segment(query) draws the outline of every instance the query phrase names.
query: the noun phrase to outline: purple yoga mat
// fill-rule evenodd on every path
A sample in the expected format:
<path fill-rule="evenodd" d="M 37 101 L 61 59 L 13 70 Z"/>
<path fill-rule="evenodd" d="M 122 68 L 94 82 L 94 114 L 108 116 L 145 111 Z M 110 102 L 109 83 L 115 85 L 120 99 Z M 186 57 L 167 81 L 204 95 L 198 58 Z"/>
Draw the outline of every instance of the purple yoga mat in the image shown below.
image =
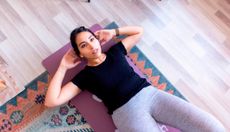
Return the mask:
<path fill-rule="evenodd" d="M 76 106 L 81 114 L 96 132 L 114 132 L 116 128 L 112 120 L 111 116 L 107 113 L 107 109 L 103 104 L 103 103 L 96 101 L 92 98 L 92 94 L 86 91 L 82 91 L 82 92 L 71 100 L 72 104 Z M 42 61 L 43 66 L 44 66 L 51 76 L 52 77 L 55 73 L 60 63 L 61 59 L 66 52 L 71 47 L 70 42 L 63 47 Z M 63 81 L 63 85 L 70 81 L 73 77 L 83 69 L 86 64 L 86 62 L 82 62 L 74 68 L 70 70 L 68 70 L 65 76 Z M 179 132 L 179 131 L 175 129 L 168 126 L 162 125 L 160 125 L 161 129 L 166 132 Z M 128 57 L 126 57 L 127 60 L 134 70 L 136 72 L 142 77 L 144 77 L 144 76 L 140 70 L 134 65 Z M 110 41 L 103 45 L 102 48 L 103 52 L 108 50 L 113 44 L 114 46 L 114 42 Z M 100 25 L 96 24 L 89 28 L 93 31 L 96 31 L 103 28 Z"/>
<path fill-rule="evenodd" d="M 79 95 L 75 97 L 71 100 L 72 104 L 76 106 L 81 114 L 96 132 L 112 132 L 116 129 L 112 121 L 111 116 L 107 114 L 107 110 L 103 103 L 96 101 L 92 98 L 92 94 L 87 91 L 82 91 Z M 58 67 L 63 56 L 71 46 L 70 43 L 69 43 L 48 57 L 43 61 L 42 62 L 43 65 L 47 70 L 52 77 L 55 73 Z M 63 85 L 70 81 L 77 73 L 83 69 L 86 64 L 86 62 L 82 62 L 74 68 L 70 70 L 68 70 L 65 76 L 63 81 Z M 89 28 L 93 31 L 96 31 L 100 29 L 102 29 L 100 25 L 96 24 Z M 112 44 L 111 41 L 110 44 Z"/>

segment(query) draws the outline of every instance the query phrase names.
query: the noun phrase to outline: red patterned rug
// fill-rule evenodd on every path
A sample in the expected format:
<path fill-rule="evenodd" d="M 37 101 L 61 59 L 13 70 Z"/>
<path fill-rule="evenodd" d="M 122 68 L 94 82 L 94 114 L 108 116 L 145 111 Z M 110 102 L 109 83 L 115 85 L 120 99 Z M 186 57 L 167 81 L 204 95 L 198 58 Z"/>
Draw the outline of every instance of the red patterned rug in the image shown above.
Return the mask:
<path fill-rule="evenodd" d="M 90 126 L 85 120 L 74 106 L 69 102 L 61 106 L 53 108 L 48 108 L 43 105 L 47 88 L 50 78 L 47 72 L 45 72 L 39 76 L 26 86 L 26 89 L 16 96 L 0 107 L 0 115 L 1 119 L 0 126 L 0 132 L 19 131 L 27 131 L 29 132 L 34 131 L 38 132 L 51 131 L 69 131 L 74 130 L 77 132 L 93 132 Z"/>

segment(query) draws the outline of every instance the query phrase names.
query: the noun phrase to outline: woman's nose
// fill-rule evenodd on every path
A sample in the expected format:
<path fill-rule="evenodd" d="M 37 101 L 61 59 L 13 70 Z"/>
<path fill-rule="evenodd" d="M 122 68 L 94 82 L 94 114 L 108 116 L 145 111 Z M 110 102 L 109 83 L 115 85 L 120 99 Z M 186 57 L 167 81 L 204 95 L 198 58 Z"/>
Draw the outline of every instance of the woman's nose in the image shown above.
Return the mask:
<path fill-rule="evenodd" d="M 90 43 L 89 41 L 88 45 L 90 49 L 93 49 L 93 43 Z"/>

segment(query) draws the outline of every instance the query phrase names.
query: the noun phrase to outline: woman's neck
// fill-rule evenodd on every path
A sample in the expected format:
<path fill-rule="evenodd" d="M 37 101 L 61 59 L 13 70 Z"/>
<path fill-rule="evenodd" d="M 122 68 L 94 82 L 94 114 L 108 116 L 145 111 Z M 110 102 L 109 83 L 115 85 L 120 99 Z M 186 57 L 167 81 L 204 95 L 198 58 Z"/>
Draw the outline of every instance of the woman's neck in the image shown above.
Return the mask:
<path fill-rule="evenodd" d="M 96 66 L 100 64 L 105 61 L 106 57 L 106 54 L 102 53 L 98 58 L 94 59 L 88 59 L 87 65 L 90 66 Z"/>

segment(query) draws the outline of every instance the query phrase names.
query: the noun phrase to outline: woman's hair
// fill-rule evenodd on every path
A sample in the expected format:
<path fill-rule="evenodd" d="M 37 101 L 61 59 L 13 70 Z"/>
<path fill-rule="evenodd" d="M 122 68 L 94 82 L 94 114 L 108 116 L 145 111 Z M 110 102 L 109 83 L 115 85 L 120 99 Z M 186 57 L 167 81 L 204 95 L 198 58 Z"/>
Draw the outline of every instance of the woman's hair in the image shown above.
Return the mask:
<path fill-rule="evenodd" d="M 80 58 L 80 52 L 77 45 L 76 40 L 77 35 L 82 32 L 90 32 L 96 39 L 96 35 L 89 29 L 84 27 L 85 26 L 81 26 L 77 28 L 72 31 L 70 35 L 70 41 L 72 46 L 74 50 L 78 57 L 79 56 Z"/>

